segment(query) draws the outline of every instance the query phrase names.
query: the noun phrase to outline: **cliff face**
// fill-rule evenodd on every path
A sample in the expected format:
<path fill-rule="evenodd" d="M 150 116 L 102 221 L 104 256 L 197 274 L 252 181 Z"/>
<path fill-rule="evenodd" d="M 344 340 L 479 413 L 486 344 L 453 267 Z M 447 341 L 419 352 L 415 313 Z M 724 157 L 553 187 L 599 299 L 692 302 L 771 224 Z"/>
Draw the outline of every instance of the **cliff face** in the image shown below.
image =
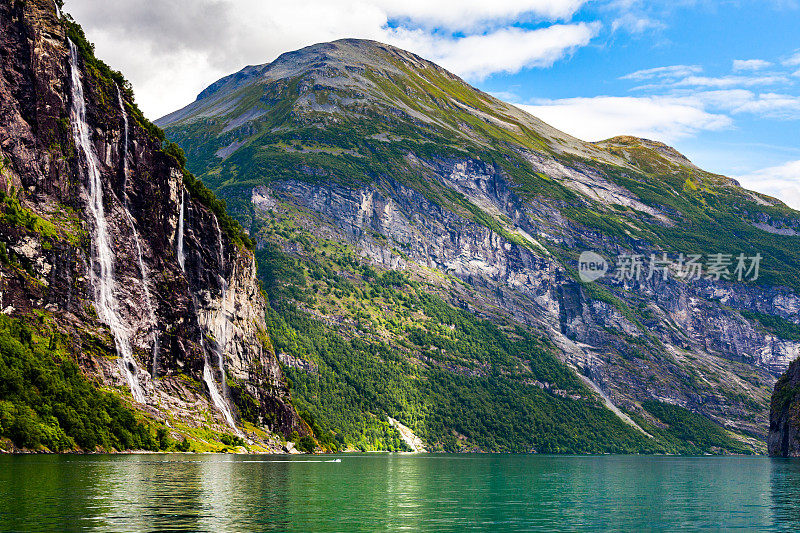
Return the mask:
<path fill-rule="evenodd" d="M 562 359 L 605 391 L 615 404 L 635 412 L 637 403 L 652 398 L 696 410 L 731 428 L 765 437 L 768 389 L 778 374 L 799 355 L 800 343 L 765 333 L 728 306 L 788 317 L 797 316 L 797 297 L 785 290 L 766 291 L 738 284 L 704 280 L 688 284 L 675 279 L 617 282 L 623 304 L 636 308 L 645 297 L 649 313 L 643 323 L 608 301 L 599 300 L 566 273 L 561 263 L 531 236 L 558 231 L 558 239 L 571 242 L 580 249 L 604 249 L 603 238 L 587 234 L 565 220 L 557 230 L 542 223 L 513 191 L 500 172 L 473 160 L 438 162 L 431 166 L 436 180 L 464 194 L 469 201 L 508 223 L 505 236 L 431 202 L 416 190 L 388 180 L 379 187 L 352 188 L 291 180 L 253 189 L 252 202 L 266 214 L 277 199 L 315 213 L 357 246 L 364 260 L 391 269 L 425 269 L 442 272 L 464 280 L 476 290 L 470 308 L 481 314 L 497 314 L 547 333 L 560 348 Z M 695 372 L 714 377 L 700 381 L 692 378 Z M 530 240 L 527 247 L 519 244 L 514 235 Z M 645 360 L 637 366 L 627 363 L 633 357 Z"/>
<path fill-rule="evenodd" d="M 210 414 L 219 429 L 238 432 L 243 418 L 274 432 L 286 434 L 298 428 L 299 420 L 289 402 L 289 394 L 264 327 L 264 300 L 255 277 L 255 259 L 236 228 L 222 220 L 214 199 L 195 184 L 187 188 L 180 160 L 166 152 L 158 131 L 141 116 L 123 79 L 94 58 L 78 27 L 59 18 L 55 5 L 48 0 L 4 2 L 0 9 L 0 157 L 5 216 L 0 228 L 2 245 L 2 313 L 20 318 L 41 317 L 72 338 L 72 350 L 85 372 L 103 384 L 131 395 L 137 407 L 160 419 L 198 427 Z"/>
<path fill-rule="evenodd" d="M 767 443 L 769 454 L 773 456 L 788 457 L 800 457 L 800 361 L 794 361 L 776 383 L 771 401 L 769 434 Z"/>

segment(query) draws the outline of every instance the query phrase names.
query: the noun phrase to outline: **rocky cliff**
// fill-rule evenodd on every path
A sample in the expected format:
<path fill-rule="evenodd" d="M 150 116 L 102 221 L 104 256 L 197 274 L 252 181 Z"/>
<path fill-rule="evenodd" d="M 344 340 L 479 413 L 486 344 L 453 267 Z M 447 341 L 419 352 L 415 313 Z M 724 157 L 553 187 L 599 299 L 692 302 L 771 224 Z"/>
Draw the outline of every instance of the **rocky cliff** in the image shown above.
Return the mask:
<path fill-rule="evenodd" d="M 767 443 L 769 454 L 773 456 L 788 457 L 800 457 L 800 362 L 794 361 L 776 383 L 771 401 L 769 434 Z"/>
<path fill-rule="evenodd" d="M 135 105 L 129 84 L 95 57 L 80 28 L 50 0 L 4 2 L 0 8 L 0 188 L 5 213 L 0 228 L 2 256 L 2 313 L 18 320 L 46 322 L 70 341 L 69 351 L 87 375 L 101 386 L 117 390 L 149 417 L 169 424 L 176 434 L 200 435 L 203 428 L 252 437 L 272 447 L 277 445 L 270 432 L 283 436 L 301 428 L 264 325 L 265 302 L 255 275 L 255 260 L 246 235 L 227 215 L 222 204 L 182 167 L 181 157 L 164 142 L 162 133 L 144 118 Z"/>
<path fill-rule="evenodd" d="M 800 353 L 798 302 L 800 263 L 793 233 L 800 215 L 774 199 L 741 188 L 734 180 L 699 169 L 676 150 L 656 142 L 626 136 L 590 144 L 558 131 L 518 109 L 473 88 L 449 72 L 409 52 L 375 42 L 350 39 L 316 45 L 280 56 L 273 63 L 248 67 L 211 85 L 192 104 L 157 121 L 187 153 L 191 168 L 224 199 L 255 238 L 260 255 L 275 262 L 276 250 L 300 261 L 295 269 L 288 258 L 260 275 L 268 286 L 291 280 L 296 290 L 275 294 L 348 339 L 358 333 L 388 344 L 420 373 L 439 366 L 458 376 L 508 376 L 566 399 L 595 397 L 627 423 L 658 439 L 700 440 L 678 432 L 677 416 L 707 423 L 756 449 L 764 449 L 771 385 Z M 549 348 L 588 390 L 536 378 L 537 362 L 523 359 L 506 369 L 482 367 L 477 356 L 452 356 L 452 346 L 417 335 L 407 316 L 436 323 L 437 318 L 407 303 L 420 295 L 418 286 L 394 285 L 405 299 L 387 307 L 379 297 L 387 283 L 372 276 L 372 267 L 381 272 L 401 271 L 449 304 L 511 331 L 516 327 L 547 340 Z M 280 345 L 294 381 L 303 383 L 301 403 L 332 428 L 342 424 L 313 385 L 327 370 L 345 379 L 328 354 L 289 341 Z M 476 441 L 457 421 L 442 422 L 433 433 L 430 418 L 443 415 L 430 406 L 417 413 L 418 399 L 404 398 L 399 405 L 371 407 L 429 437 L 428 444 L 447 446 L 451 435 L 457 435 L 459 446 L 468 447 Z M 642 276 L 618 272 L 589 283 L 578 276 L 580 252 L 593 251 L 618 266 L 619 258 L 639 257 Z M 727 265 L 688 276 L 684 262 L 693 256 L 710 259 L 719 255 Z M 736 276 L 736 257 L 762 257 L 759 275 Z M 648 272 L 646 265 L 666 255 L 671 259 L 662 270 Z M 456 401 L 442 390 L 439 401 Z M 307 279 L 308 291 L 296 287 Z"/>

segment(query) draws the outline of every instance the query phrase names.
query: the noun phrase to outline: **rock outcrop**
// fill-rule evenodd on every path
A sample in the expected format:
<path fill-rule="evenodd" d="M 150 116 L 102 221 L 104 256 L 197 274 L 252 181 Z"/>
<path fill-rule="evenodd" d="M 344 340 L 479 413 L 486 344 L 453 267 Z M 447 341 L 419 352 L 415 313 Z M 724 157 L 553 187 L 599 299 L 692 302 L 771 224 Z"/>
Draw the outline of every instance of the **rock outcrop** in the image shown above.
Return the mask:
<path fill-rule="evenodd" d="M 800 361 L 794 361 L 776 383 L 773 394 L 771 404 L 769 434 L 767 442 L 769 454 L 773 456 L 786 457 L 800 457 Z"/>
<path fill-rule="evenodd" d="M 264 299 L 255 276 L 255 261 L 244 234 L 227 218 L 218 201 L 187 174 L 177 153 L 170 153 L 161 133 L 138 112 L 125 79 L 95 58 L 79 27 L 59 14 L 52 0 L 7 1 L 0 6 L 0 187 L 6 213 L 0 228 L 2 246 L 2 313 L 14 316 L 53 321 L 72 341 L 73 352 L 86 372 L 104 385 L 132 395 L 137 407 L 158 418 L 195 426 L 203 424 L 209 414 L 221 428 L 247 420 L 281 435 L 301 428 L 264 325 Z M 223 404 L 231 416 L 223 416 Z M 92 181 L 95 172 L 99 189 Z"/>

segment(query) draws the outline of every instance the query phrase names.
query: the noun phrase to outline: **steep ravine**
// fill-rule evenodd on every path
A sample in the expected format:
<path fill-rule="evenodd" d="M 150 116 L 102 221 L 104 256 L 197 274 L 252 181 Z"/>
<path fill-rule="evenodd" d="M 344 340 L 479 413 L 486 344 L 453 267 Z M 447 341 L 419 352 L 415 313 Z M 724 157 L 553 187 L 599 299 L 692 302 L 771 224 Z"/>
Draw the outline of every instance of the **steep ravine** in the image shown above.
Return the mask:
<path fill-rule="evenodd" d="M 204 428 L 245 435 L 269 449 L 280 449 L 280 439 L 293 431 L 305 432 L 294 409 L 264 325 L 264 299 L 255 276 L 255 260 L 237 226 L 222 222 L 217 199 L 192 179 L 187 187 L 180 160 L 166 152 L 161 134 L 137 110 L 126 82 L 94 57 L 78 26 L 60 17 L 51 0 L 11 1 L 0 6 L 0 161 L 0 186 L 6 214 L 0 227 L 3 255 L 0 295 L 4 315 L 25 321 L 38 317 L 70 340 L 69 350 L 88 377 L 129 397 L 134 407 L 173 428 L 176 437 L 205 435 Z"/>

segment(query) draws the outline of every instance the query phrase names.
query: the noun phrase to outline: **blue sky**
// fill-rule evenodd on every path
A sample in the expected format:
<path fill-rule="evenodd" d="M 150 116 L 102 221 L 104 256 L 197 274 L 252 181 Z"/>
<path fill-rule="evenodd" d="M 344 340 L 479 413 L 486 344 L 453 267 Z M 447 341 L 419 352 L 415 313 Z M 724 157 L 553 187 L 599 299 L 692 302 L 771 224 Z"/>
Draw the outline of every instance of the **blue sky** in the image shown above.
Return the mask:
<path fill-rule="evenodd" d="M 545 69 L 525 69 L 513 74 L 497 73 L 476 82 L 476 86 L 511 101 L 534 105 L 528 109 L 553 124 L 590 141 L 619 132 L 646 135 L 672 144 L 703 168 L 733 176 L 747 176 L 762 169 L 781 166 L 800 160 L 800 11 L 795 3 L 744 2 L 678 3 L 671 8 L 642 6 L 628 10 L 610 4 L 588 3 L 574 15 L 573 21 L 603 21 L 603 26 L 589 45 L 578 48 L 569 56 Z M 684 116 L 668 106 L 687 106 Z M 793 175 L 800 184 L 800 164 Z M 706 114 L 691 113 L 692 108 Z"/>
<path fill-rule="evenodd" d="M 565 131 L 587 140 L 598 140 L 623 133 L 643 136 L 672 144 L 705 169 L 740 178 L 745 186 L 769 193 L 800 209 L 800 0 L 751 1 L 655 0 L 438 0 L 295 0 L 290 3 L 274 0 L 126 0 L 99 3 L 94 0 L 67 0 L 66 9 L 83 25 L 102 58 L 131 78 L 143 111 L 153 119 L 189 103 L 209 83 L 248 64 L 267 63 L 281 53 L 311 44 L 346 37 L 370 38 L 400 46 L 442 64 L 477 87 L 520 106 Z"/>

